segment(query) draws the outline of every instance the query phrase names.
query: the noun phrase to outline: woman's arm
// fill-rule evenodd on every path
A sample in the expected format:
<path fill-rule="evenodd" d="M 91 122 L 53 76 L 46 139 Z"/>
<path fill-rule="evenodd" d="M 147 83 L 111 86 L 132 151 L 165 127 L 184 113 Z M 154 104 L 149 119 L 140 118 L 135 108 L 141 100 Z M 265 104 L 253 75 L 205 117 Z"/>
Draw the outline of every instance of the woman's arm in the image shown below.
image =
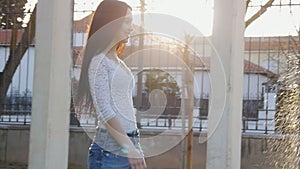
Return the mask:
<path fill-rule="evenodd" d="M 134 151 L 136 149 L 134 145 L 130 139 L 127 135 L 117 117 L 113 117 L 105 123 L 105 125 L 108 131 L 111 135 L 122 148 L 124 148 L 126 154 L 126 151 L 131 152 L 129 151 Z M 138 157 L 140 157 L 139 155 Z"/>
<path fill-rule="evenodd" d="M 127 134 L 124 130 L 114 111 L 111 106 L 110 100 L 111 96 L 111 91 L 109 85 L 109 81 L 108 68 L 106 64 L 104 64 L 104 60 L 101 59 L 96 62 L 92 62 L 90 66 L 89 75 L 89 81 L 91 89 L 91 93 L 93 100 L 94 106 L 99 117 L 104 123 L 108 131 L 111 135 L 116 141 L 125 151 L 123 151 L 128 157 L 130 163 L 133 168 L 138 168 L 145 169 L 146 165 L 143 157 L 135 147 L 131 141 Z"/>
<path fill-rule="evenodd" d="M 116 116 L 116 114 L 113 109 L 111 105 L 111 91 L 109 85 L 109 70 L 110 68 L 103 62 L 105 62 L 105 58 L 99 56 L 95 56 L 92 61 L 89 68 L 89 80 L 90 90 L 93 102 L 94 107 L 98 117 L 99 118 L 105 123 L 110 119 Z"/>
<path fill-rule="evenodd" d="M 105 125 L 108 131 L 116 141 L 125 151 L 123 151 L 127 156 L 131 165 L 132 168 L 143 169 L 147 169 L 145 161 L 143 157 L 140 153 L 135 147 L 127 135 L 127 134 L 123 129 L 119 121 L 116 117 L 114 117 L 107 121 L 107 122 Z"/>

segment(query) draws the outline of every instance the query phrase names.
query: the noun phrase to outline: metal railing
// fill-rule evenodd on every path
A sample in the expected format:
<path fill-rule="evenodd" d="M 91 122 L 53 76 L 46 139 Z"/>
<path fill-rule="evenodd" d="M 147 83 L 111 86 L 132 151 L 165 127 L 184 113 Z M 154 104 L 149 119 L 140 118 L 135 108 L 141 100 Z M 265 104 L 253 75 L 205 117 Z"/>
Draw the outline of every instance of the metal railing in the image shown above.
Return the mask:
<path fill-rule="evenodd" d="M 177 130 L 182 129 L 184 123 L 186 129 L 188 125 L 188 117 L 185 117 L 185 123 L 181 116 L 167 115 L 160 115 L 159 117 L 155 115 L 149 115 L 141 114 L 137 120 L 137 123 L 140 128 L 158 130 Z M 247 117 L 244 116 L 242 119 L 242 133 L 253 133 L 270 134 L 275 132 L 275 124 L 274 120 L 275 110 L 260 110 L 257 118 Z M 29 125 L 31 122 L 31 115 L 29 111 L 25 111 L 20 111 L 8 112 L 0 116 L 0 124 L 7 124 L 12 125 L 10 124 Z M 193 116 L 193 130 L 196 132 L 207 132 L 208 122 L 208 116 Z M 97 123 L 96 118 L 87 118 L 79 120 L 79 124 L 73 112 L 71 115 L 71 120 L 70 124 L 85 127 L 95 127 Z"/>

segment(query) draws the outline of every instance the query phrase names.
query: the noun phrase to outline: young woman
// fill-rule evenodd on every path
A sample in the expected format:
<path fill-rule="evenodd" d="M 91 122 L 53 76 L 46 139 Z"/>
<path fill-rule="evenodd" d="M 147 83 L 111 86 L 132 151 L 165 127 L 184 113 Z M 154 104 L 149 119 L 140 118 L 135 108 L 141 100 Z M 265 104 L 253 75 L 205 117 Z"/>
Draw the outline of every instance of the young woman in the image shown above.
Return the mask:
<path fill-rule="evenodd" d="M 95 11 L 89 30 L 87 45 L 85 51 L 81 73 L 80 77 L 79 86 L 76 103 L 77 107 L 80 111 L 85 111 L 97 113 L 98 121 L 97 131 L 89 149 L 88 164 L 88 169 L 146 169 L 146 165 L 139 142 L 139 134 L 136 124 L 135 111 L 132 101 L 132 91 L 134 83 L 133 75 L 130 70 L 123 61 L 118 58 L 122 51 L 132 29 L 132 18 L 131 7 L 123 2 L 115 0 L 103 0 Z"/>

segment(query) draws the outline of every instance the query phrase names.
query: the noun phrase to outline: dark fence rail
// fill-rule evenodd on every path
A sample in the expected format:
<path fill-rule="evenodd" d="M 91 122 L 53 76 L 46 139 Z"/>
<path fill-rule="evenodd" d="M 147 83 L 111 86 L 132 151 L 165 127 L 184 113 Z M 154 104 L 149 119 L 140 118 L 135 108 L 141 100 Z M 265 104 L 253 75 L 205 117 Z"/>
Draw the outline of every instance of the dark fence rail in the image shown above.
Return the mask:
<path fill-rule="evenodd" d="M 185 129 L 188 125 L 188 117 L 186 116 L 184 121 L 183 117 L 175 115 L 159 115 L 161 116 L 141 114 L 137 116 L 137 125 L 141 128 L 146 128 L 168 130 L 178 130 L 183 128 L 183 120 L 185 123 Z M 244 117 L 242 118 L 242 122 L 243 126 L 242 131 L 244 133 L 258 133 L 269 134 L 275 132 L 275 125 L 274 120 L 275 110 L 261 110 L 259 113 L 258 118 Z M 0 116 L 0 124 L 18 124 L 29 125 L 31 122 L 31 115 L 29 111 L 18 111 L 20 112 L 15 111 L 11 114 L 8 110 L 7 113 Z M 97 123 L 96 118 L 84 118 L 79 120 L 75 117 L 75 113 L 70 113 L 70 124 L 73 125 L 86 127 L 88 126 L 93 127 L 91 126 L 96 126 Z M 199 132 L 206 132 L 208 124 L 208 116 L 193 116 L 193 130 Z M 194 111 L 199 110 L 198 108 Z"/>

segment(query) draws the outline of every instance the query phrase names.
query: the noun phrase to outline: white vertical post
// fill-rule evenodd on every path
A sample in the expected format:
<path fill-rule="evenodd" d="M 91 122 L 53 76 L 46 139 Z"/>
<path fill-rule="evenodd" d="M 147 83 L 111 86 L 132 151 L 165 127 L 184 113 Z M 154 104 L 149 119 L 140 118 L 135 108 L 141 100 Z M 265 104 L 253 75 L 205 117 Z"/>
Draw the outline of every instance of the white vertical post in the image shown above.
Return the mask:
<path fill-rule="evenodd" d="M 70 106 L 70 78 L 71 56 L 71 37 L 72 15 L 72 0 L 39 0 L 37 7 L 36 34 L 35 58 L 34 73 L 33 101 L 32 106 L 32 113 L 30 137 L 29 169 L 52 169 L 56 168 L 63 169 L 67 169 L 68 161 L 69 122 L 69 118 L 70 114 L 69 110 Z"/>
<path fill-rule="evenodd" d="M 242 99 L 244 55 L 244 30 L 245 0 L 214 0 L 214 20 L 212 40 L 215 50 L 212 55 L 210 73 L 211 79 L 210 110 L 208 118 L 207 162 L 206 163 L 207 169 L 240 169 L 242 116 Z"/>

